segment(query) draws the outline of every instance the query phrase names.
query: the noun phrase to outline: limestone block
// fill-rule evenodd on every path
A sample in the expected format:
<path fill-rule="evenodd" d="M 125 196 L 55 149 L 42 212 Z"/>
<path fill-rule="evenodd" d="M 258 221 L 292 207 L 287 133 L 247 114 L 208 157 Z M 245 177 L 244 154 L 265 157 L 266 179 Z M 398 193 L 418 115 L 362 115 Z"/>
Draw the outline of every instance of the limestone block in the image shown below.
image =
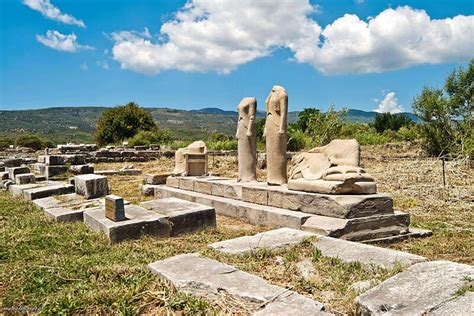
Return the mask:
<path fill-rule="evenodd" d="M 194 182 L 194 191 L 201 193 L 207 194 L 211 194 L 212 193 L 212 189 L 213 183 L 208 181 L 209 180 L 202 180 L 196 179 Z"/>
<path fill-rule="evenodd" d="M 9 172 L 7 171 L 3 171 L 5 172 L 0 172 L 0 181 L 7 180 L 9 179 Z"/>
<path fill-rule="evenodd" d="M 181 177 L 179 181 L 179 189 L 190 191 L 194 191 L 194 178 L 192 177 Z"/>
<path fill-rule="evenodd" d="M 172 223 L 171 227 L 172 227 L 171 235 L 174 236 L 185 233 L 189 233 L 205 229 L 216 227 L 216 214 L 214 209 L 215 208 L 175 198 L 164 198 L 166 199 L 154 200 L 140 203 L 140 206 L 166 216 L 168 220 Z"/>
<path fill-rule="evenodd" d="M 171 176 L 166 179 L 166 185 L 170 187 L 176 188 L 180 188 L 179 187 L 180 178 Z"/>
<path fill-rule="evenodd" d="M 45 176 L 49 179 L 54 177 L 58 177 L 62 176 L 66 173 L 68 172 L 68 167 L 64 165 L 46 165 L 45 168 Z"/>
<path fill-rule="evenodd" d="M 10 158 L 3 161 L 4 167 L 9 168 L 20 167 L 22 163 L 22 159 L 20 158 Z"/>
<path fill-rule="evenodd" d="M 45 156 L 45 163 L 49 165 L 63 165 L 67 164 L 74 165 L 82 165 L 86 164 L 86 155 L 78 154 L 80 155 L 49 155 Z"/>
<path fill-rule="evenodd" d="M 264 205 L 268 205 L 268 191 L 265 187 L 265 184 L 256 184 L 252 185 L 248 185 L 242 186 L 242 201 L 257 204 Z"/>
<path fill-rule="evenodd" d="M 369 290 L 356 298 L 356 301 L 359 305 L 363 314 L 380 315 L 384 314 L 399 315 L 420 315 L 429 314 L 432 310 L 440 309 L 451 300 L 455 298 L 457 292 L 471 282 L 474 275 L 474 267 L 472 266 L 446 261 L 430 261 L 415 264 L 404 271 L 386 280 L 379 285 Z M 465 310 L 472 309 L 472 306 L 465 306 Z"/>
<path fill-rule="evenodd" d="M 144 177 L 144 183 L 154 185 L 165 184 L 167 179 L 170 175 L 169 173 L 161 173 L 159 174 L 145 174 Z"/>
<path fill-rule="evenodd" d="M 94 172 L 94 166 L 89 164 L 85 164 L 83 165 L 74 165 L 70 166 L 69 170 L 72 174 L 76 175 L 87 174 L 93 174 Z"/>
<path fill-rule="evenodd" d="M 433 310 L 428 313 L 428 315 L 440 316 L 449 315 L 474 315 L 474 292 L 469 291 L 464 294 L 447 302 Z"/>
<path fill-rule="evenodd" d="M 15 183 L 18 184 L 24 184 L 35 183 L 35 175 L 31 173 L 26 173 L 24 174 L 17 174 L 15 178 Z"/>
<path fill-rule="evenodd" d="M 27 167 L 8 167 L 6 170 L 8 171 L 9 177 L 10 180 L 15 181 L 16 177 L 16 175 L 30 173 L 30 169 Z"/>
<path fill-rule="evenodd" d="M 84 209 L 80 209 L 60 208 L 47 208 L 49 209 L 44 209 L 44 211 L 45 215 L 53 219 L 58 222 L 70 222 L 83 221 L 83 217 Z"/>
<path fill-rule="evenodd" d="M 141 191 L 144 196 L 154 196 L 155 190 L 156 185 L 147 184 L 143 184 L 141 188 Z"/>
<path fill-rule="evenodd" d="M 292 190 L 321 193 L 326 194 L 375 194 L 377 190 L 375 182 L 358 182 L 344 181 L 318 180 L 312 180 L 310 181 L 303 179 L 288 180 L 288 188 Z"/>
<path fill-rule="evenodd" d="M 83 175 L 75 176 L 75 192 L 86 197 L 87 199 L 100 197 L 108 194 L 108 186 L 107 177 L 93 174 Z"/>
<path fill-rule="evenodd" d="M 55 195 L 59 195 L 71 193 L 74 191 L 74 186 L 67 184 L 57 184 L 53 185 L 49 185 L 25 190 L 23 192 L 24 197 L 28 200 L 33 200 L 46 197 Z"/>

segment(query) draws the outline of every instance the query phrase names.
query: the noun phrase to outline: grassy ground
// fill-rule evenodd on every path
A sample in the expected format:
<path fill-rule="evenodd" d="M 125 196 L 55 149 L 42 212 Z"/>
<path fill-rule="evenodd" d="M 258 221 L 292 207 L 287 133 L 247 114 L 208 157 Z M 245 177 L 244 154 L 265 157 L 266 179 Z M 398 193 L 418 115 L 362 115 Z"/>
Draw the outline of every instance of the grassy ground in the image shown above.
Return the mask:
<path fill-rule="evenodd" d="M 363 279 L 375 284 L 398 272 L 400 266 L 390 271 L 353 264 L 345 264 L 333 259 L 323 258 L 306 242 L 288 249 L 276 251 L 261 251 L 242 257 L 223 255 L 206 248 L 209 243 L 264 231 L 265 227 L 252 226 L 243 221 L 218 216 L 218 226 L 215 230 L 169 239 L 143 238 L 111 246 L 101 234 L 88 231 L 83 223 L 56 223 L 48 219 L 29 202 L 12 198 L 6 193 L 0 193 L 0 224 L 4 238 L 0 239 L 0 282 L 1 307 L 5 313 L 9 307 L 26 308 L 22 311 L 40 311 L 46 314 L 57 313 L 110 313 L 133 314 L 139 312 L 169 313 L 174 312 L 192 313 L 247 312 L 250 307 L 239 304 L 224 296 L 217 302 L 209 303 L 192 296 L 183 294 L 160 282 L 145 268 L 148 263 L 178 254 L 200 251 L 205 255 L 236 266 L 241 269 L 261 276 L 272 283 L 286 287 L 322 302 L 335 314 L 352 314 L 357 311 L 353 301 L 359 292 L 350 285 Z M 443 188 L 440 161 L 419 158 L 409 149 L 405 150 L 376 147 L 364 149 L 363 163 L 366 169 L 377 178 L 380 191 L 392 194 L 397 208 L 409 212 L 414 226 L 433 230 L 435 236 L 424 239 L 413 239 L 385 246 L 405 250 L 426 256 L 431 259 L 445 259 L 470 264 L 474 263 L 472 183 L 473 173 L 456 162 L 447 162 L 447 187 Z M 120 195 L 134 203 L 147 199 L 140 194 L 139 188 L 142 182 L 142 176 L 113 176 L 108 178 L 113 193 Z M 236 176 L 237 159 L 231 157 L 211 158 L 210 171 L 226 176 Z M 173 165 L 171 158 L 152 162 L 133 164 L 147 172 L 170 171 Z M 298 269 L 298 262 L 310 258 L 315 275 L 304 279 Z M 125 164 L 98 164 L 95 169 L 118 169 Z M 259 178 L 263 179 L 265 173 L 259 169 Z"/>

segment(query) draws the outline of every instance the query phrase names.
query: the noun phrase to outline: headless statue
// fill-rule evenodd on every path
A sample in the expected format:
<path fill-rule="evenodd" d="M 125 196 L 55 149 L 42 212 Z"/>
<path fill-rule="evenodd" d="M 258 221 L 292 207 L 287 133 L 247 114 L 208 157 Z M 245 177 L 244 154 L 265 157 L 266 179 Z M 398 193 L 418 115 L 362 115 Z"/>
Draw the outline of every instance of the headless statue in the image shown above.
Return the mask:
<path fill-rule="evenodd" d="M 360 147 L 356 139 L 350 140 L 333 140 L 328 145 L 314 148 L 308 152 L 297 155 L 293 157 L 289 176 L 288 189 L 319 193 L 338 194 L 369 194 L 376 193 L 376 189 L 375 180 L 360 167 Z"/>
<path fill-rule="evenodd" d="M 244 97 L 238 105 L 238 116 L 239 114 L 236 137 L 238 141 L 238 174 L 239 176 L 238 181 L 243 182 L 256 181 L 256 164 L 257 160 L 256 153 L 256 127 L 255 120 L 257 105 L 256 99 L 251 97 Z"/>
<path fill-rule="evenodd" d="M 266 140 L 267 170 L 267 183 L 270 185 L 281 185 L 287 183 L 287 162 L 286 158 L 287 144 L 287 123 L 288 101 L 288 96 L 286 90 L 280 86 L 274 86 L 266 100 L 266 107 L 267 113 L 264 132 L 264 136 Z"/>

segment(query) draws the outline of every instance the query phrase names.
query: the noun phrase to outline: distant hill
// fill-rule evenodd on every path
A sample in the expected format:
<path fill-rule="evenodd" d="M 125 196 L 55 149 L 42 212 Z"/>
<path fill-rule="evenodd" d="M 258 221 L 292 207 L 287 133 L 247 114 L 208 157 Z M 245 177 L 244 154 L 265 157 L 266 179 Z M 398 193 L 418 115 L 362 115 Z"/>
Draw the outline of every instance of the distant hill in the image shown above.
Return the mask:
<path fill-rule="evenodd" d="M 24 132 L 36 133 L 41 134 L 59 143 L 74 142 L 92 142 L 96 121 L 106 107 L 57 107 L 48 109 L 7 111 L 0 110 L 0 134 L 13 135 Z M 234 135 L 237 121 L 237 112 L 224 110 L 217 108 L 207 108 L 189 111 L 165 108 L 146 108 L 161 127 L 170 129 L 175 137 L 185 140 L 204 138 L 214 132 Z M 350 109 L 346 115 L 345 121 L 353 123 L 368 123 L 374 120 L 376 113 Z M 298 112 L 294 111 L 288 113 L 288 122 L 294 122 L 297 118 Z M 257 118 L 265 118 L 265 112 L 258 111 Z M 417 116 L 411 113 L 405 113 L 417 122 Z"/>

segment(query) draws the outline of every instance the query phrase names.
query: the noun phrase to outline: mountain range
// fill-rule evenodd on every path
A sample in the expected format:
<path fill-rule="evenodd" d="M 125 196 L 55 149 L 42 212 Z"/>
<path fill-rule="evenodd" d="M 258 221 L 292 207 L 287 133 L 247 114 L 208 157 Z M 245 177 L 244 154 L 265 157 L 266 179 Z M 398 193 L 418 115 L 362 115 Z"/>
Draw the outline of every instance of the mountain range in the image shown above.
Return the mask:
<path fill-rule="evenodd" d="M 56 107 L 47 109 L 7 111 L 0 110 L 0 134 L 7 135 L 13 135 L 24 132 L 41 134 L 59 143 L 74 142 L 92 142 L 96 121 L 102 112 L 108 108 L 104 107 Z M 224 110 L 217 108 L 205 108 L 191 111 L 165 108 L 145 108 L 153 117 L 160 127 L 170 129 L 175 137 L 185 140 L 194 139 L 205 139 L 211 133 L 216 132 L 231 135 L 235 133 L 237 118 L 237 112 Z M 345 121 L 353 123 L 372 123 L 377 113 L 351 109 L 346 112 Z M 296 121 L 299 112 L 294 111 L 287 114 L 289 123 Z M 405 114 L 417 122 L 419 118 L 410 112 Z M 266 113 L 258 110 L 257 117 L 264 118 Z"/>

